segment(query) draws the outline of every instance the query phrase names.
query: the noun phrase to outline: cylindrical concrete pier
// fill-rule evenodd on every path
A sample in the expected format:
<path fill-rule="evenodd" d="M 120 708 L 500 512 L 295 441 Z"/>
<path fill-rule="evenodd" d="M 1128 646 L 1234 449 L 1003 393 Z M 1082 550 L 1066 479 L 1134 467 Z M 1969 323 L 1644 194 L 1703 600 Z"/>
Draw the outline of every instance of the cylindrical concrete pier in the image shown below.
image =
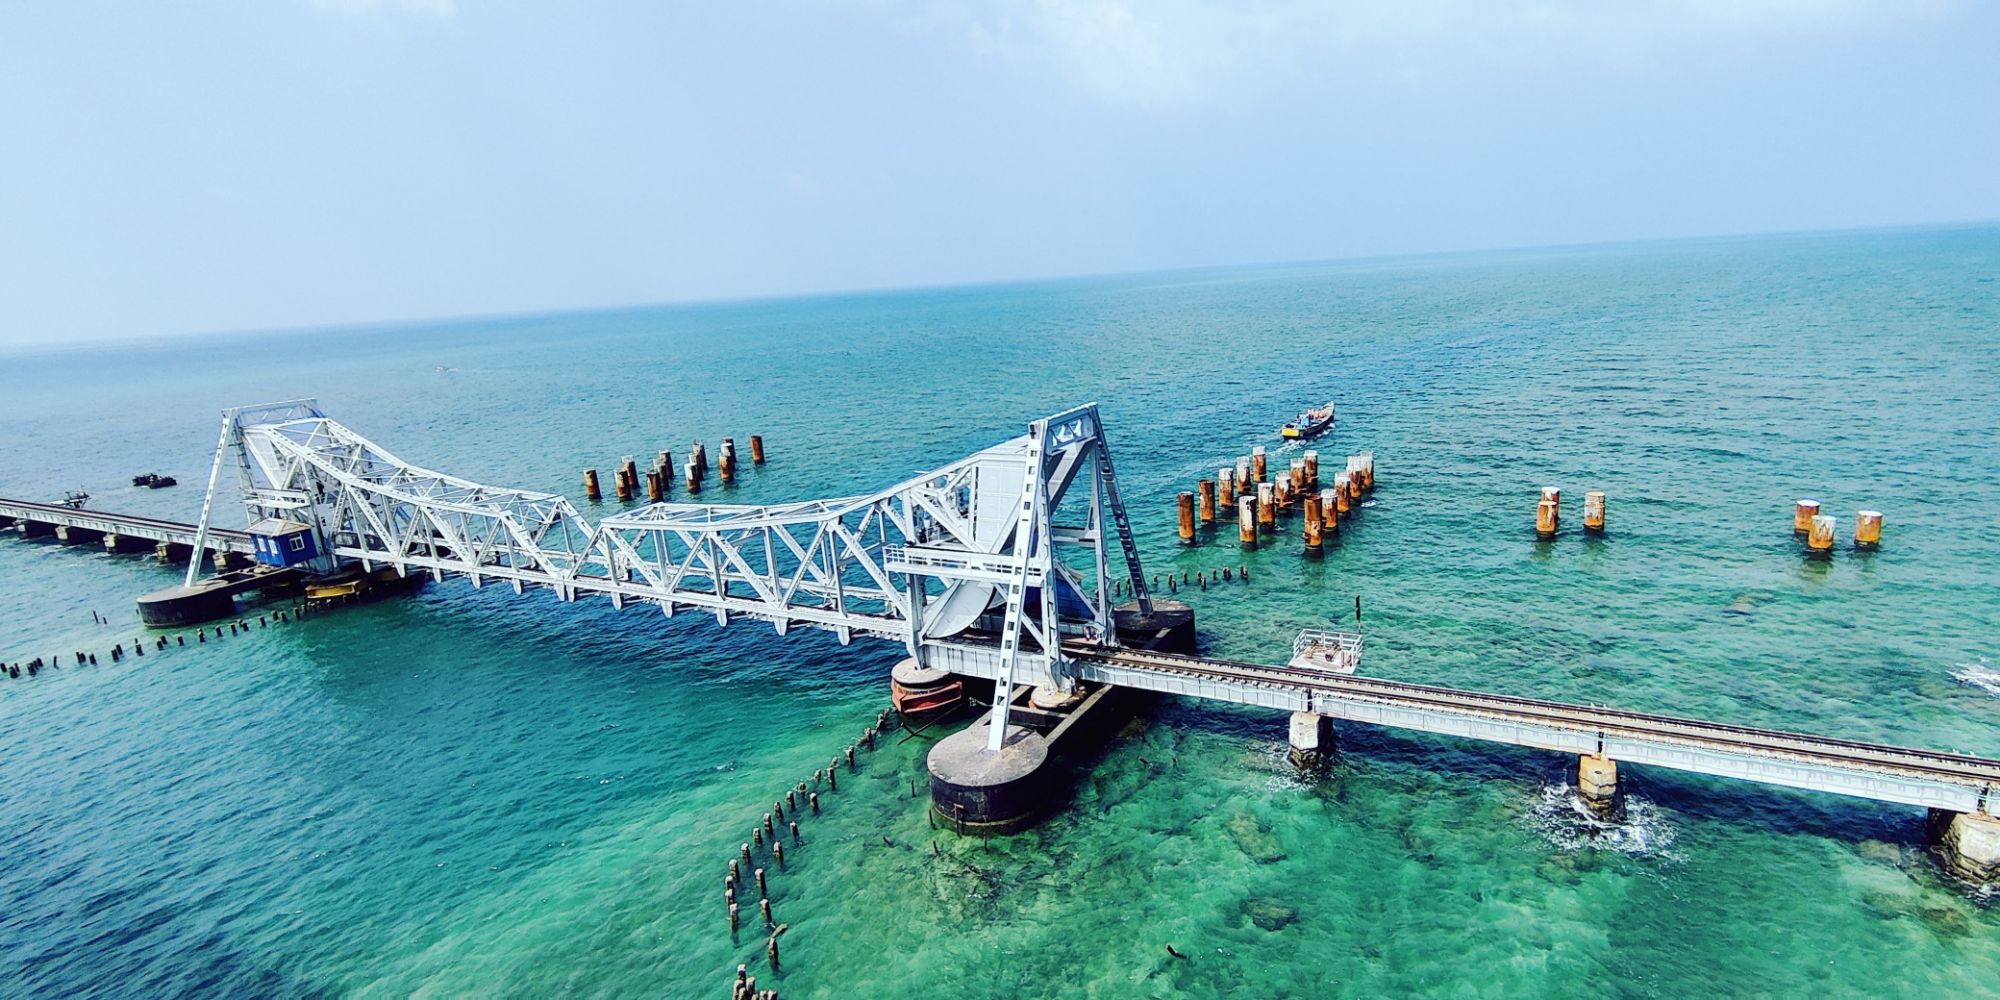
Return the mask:
<path fill-rule="evenodd" d="M 1266 533 L 1276 532 L 1276 521 L 1275 484 L 1259 481 L 1257 489 L 1257 517 L 1259 530 Z"/>
<path fill-rule="evenodd" d="M 1795 505 L 1793 531 L 1798 537 L 1807 537 L 1810 533 L 1813 518 L 1819 515 L 1820 505 L 1819 501 L 1811 499 L 1801 499 L 1796 501 Z"/>
<path fill-rule="evenodd" d="M 1584 527 L 1587 534 L 1600 535 L 1605 532 L 1605 502 L 1606 496 L 1603 491 L 1594 490 L 1585 492 L 1584 507 Z"/>
<path fill-rule="evenodd" d="M 1554 539 L 1558 535 L 1557 507 L 1555 502 L 1545 496 L 1538 501 L 1536 516 L 1536 534 L 1538 539 L 1545 541 Z"/>
<path fill-rule="evenodd" d="M 1199 518 L 1202 525 L 1213 526 L 1217 520 L 1217 500 L 1216 484 L 1213 480 L 1203 479 L 1198 482 L 1199 502 Z"/>
<path fill-rule="evenodd" d="M 1253 447 L 1251 458 L 1253 480 L 1260 484 L 1268 482 L 1268 468 L 1266 448 L 1260 445 Z"/>
<path fill-rule="evenodd" d="M 1807 546 L 1809 553 L 1817 557 L 1822 557 L 1831 553 L 1834 543 L 1836 520 L 1832 515 L 1815 515 L 1811 520 L 1807 540 Z"/>
<path fill-rule="evenodd" d="M 1178 535 L 1182 545 L 1194 545 L 1195 526 L 1194 493 L 1183 491 L 1177 494 Z"/>
<path fill-rule="evenodd" d="M 1220 509 L 1233 511 L 1236 507 L 1236 491 L 1234 469 L 1225 467 L 1218 470 L 1216 479 L 1218 496 L 1218 504 Z"/>
<path fill-rule="evenodd" d="M 1881 534 L 1883 513 L 1873 510 L 1861 510 L 1856 513 L 1855 546 L 1859 551 L 1873 551 L 1879 548 Z"/>
<path fill-rule="evenodd" d="M 766 459 L 763 438 L 759 435 L 754 434 L 749 437 L 752 465 L 764 465 Z"/>
<path fill-rule="evenodd" d="M 591 501 L 601 501 L 601 493 L 597 471 L 593 469 L 585 469 L 583 478 L 585 495 Z"/>
<path fill-rule="evenodd" d="M 1239 499 L 1239 542 L 1246 547 L 1255 547 L 1257 540 L 1258 501 L 1254 496 L 1246 495 Z"/>
<path fill-rule="evenodd" d="M 1304 496 L 1303 527 L 1302 532 L 1305 551 L 1307 555 L 1316 555 L 1322 553 L 1324 528 L 1320 497 L 1316 494 L 1308 493 Z"/>

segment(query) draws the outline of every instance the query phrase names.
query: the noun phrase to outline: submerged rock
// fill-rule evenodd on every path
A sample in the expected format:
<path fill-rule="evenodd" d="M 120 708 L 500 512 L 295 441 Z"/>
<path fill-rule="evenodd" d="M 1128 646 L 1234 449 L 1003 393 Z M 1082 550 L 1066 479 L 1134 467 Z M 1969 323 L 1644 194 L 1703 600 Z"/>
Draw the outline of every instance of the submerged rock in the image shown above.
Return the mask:
<path fill-rule="evenodd" d="M 1901 847 L 1896 844 L 1880 840 L 1870 839 L 1861 842 L 1858 846 L 1858 853 L 1865 859 L 1900 867 L 1903 859 Z"/>
<path fill-rule="evenodd" d="M 1286 855 L 1275 836 L 1255 817 L 1247 812 L 1240 812 L 1231 817 L 1227 824 L 1228 833 L 1245 855 L 1260 863 L 1268 864 L 1284 859 Z"/>
<path fill-rule="evenodd" d="M 1277 931 L 1294 922 L 1298 915 L 1295 908 L 1270 898 L 1258 898 L 1245 901 L 1242 910 L 1253 924 L 1266 931 Z"/>

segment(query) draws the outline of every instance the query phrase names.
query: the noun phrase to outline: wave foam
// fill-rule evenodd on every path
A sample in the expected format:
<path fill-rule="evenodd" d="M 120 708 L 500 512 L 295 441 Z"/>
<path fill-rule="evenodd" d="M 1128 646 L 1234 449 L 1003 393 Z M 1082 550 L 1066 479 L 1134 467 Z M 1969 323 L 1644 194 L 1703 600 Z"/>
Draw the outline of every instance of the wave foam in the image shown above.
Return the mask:
<path fill-rule="evenodd" d="M 1676 838 L 1675 831 L 1655 804 L 1641 797 L 1624 795 L 1622 815 L 1612 819 L 1600 817 L 1589 809 L 1567 783 L 1553 783 L 1543 787 L 1539 799 L 1528 813 L 1532 825 L 1553 845 L 1564 850 L 1596 849 L 1611 850 L 1630 855 L 1678 860 L 1679 856 L 1671 850 Z"/>

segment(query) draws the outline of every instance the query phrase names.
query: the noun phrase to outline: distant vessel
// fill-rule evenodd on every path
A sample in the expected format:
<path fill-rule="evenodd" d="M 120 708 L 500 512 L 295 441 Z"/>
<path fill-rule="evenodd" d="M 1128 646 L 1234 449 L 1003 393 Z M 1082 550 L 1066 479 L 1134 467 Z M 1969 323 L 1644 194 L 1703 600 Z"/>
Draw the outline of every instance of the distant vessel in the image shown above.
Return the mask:
<path fill-rule="evenodd" d="M 1287 439 L 1302 439 L 1314 437 L 1324 432 L 1335 423 L 1335 410 L 1333 402 L 1329 402 L 1322 408 L 1304 410 L 1281 428 L 1281 436 Z"/>
<path fill-rule="evenodd" d="M 164 476 L 157 473 L 146 473 L 132 477 L 132 486 L 137 487 L 145 487 L 156 489 L 170 487 L 177 485 L 177 480 L 171 476 Z"/>

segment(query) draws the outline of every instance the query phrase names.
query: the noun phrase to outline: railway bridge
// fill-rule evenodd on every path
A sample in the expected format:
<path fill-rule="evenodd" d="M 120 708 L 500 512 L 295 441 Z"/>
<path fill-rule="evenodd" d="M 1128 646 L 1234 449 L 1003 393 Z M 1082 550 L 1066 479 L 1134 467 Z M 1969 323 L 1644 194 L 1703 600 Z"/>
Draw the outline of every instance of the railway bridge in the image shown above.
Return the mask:
<path fill-rule="evenodd" d="M 1034 711 L 1020 693 L 1135 689 L 1267 708 L 1289 714 L 1294 758 L 1312 759 L 1330 747 L 1332 719 L 1575 754 L 1580 798 L 1599 812 L 1616 810 L 1618 763 L 1633 763 L 1926 808 L 1951 870 L 1976 882 L 2000 877 L 2000 821 L 1992 817 L 2000 760 L 1366 677 L 1298 655 L 1284 666 L 1238 662 L 1131 644 L 1137 626 L 1192 635 L 1192 610 L 1151 596 L 1118 488 L 1105 429 L 1094 404 L 1033 421 L 1023 434 L 871 494 L 770 505 L 653 503 L 589 521 L 564 496 L 481 484 L 410 464 L 326 415 L 312 399 L 225 410 L 200 521 L 186 537 L 191 550 L 246 544 L 265 562 L 321 577 L 347 572 L 464 577 L 474 586 L 544 587 L 566 602 L 596 594 L 615 604 L 711 614 L 719 624 L 761 620 L 781 634 L 800 626 L 899 643 L 913 668 L 993 682 L 993 707 L 986 719 L 932 751 L 933 787 L 956 787 L 1017 784 L 1039 768 L 1048 751 L 1038 734 L 1009 716 Z M 241 503 L 248 529 L 220 528 L 222 510 Z M 298 539 L 285 554 L 270 542 L 278 534 Z M 235 496 L 223 492 L 225 469 L 236 472 Z M 190 561 L 187 584 L 199 587 L 199 558 Z M 956 805 L 1004 799 L 1006 795 L 960 797 Z M 152 528 L 177 540 L 190 525 Z M 955 739 L 957 762 L 938 760 Z"/>

